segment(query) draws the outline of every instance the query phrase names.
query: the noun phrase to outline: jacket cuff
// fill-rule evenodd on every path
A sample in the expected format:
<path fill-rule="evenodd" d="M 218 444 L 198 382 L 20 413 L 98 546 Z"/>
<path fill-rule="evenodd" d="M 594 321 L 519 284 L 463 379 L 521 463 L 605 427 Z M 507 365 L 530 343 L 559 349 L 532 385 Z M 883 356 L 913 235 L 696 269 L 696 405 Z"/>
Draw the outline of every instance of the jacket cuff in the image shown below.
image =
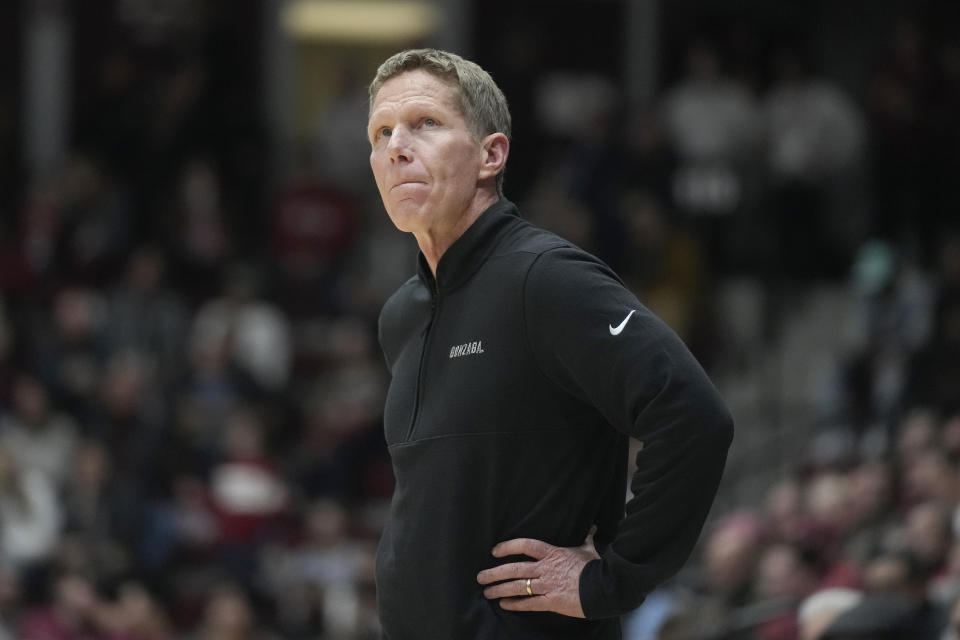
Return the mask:
<path fill-rule="evenodd" d="M 601 558 L 592 560 L 585 565 L 579 580 L 579 591 L 582 608 L 587 619 L 600 619 L 621 616 L 630 612 L 640 605 L 646 597 L 646 593 L 639 591 L 629 578 L 615 575 L 611 568 L 611 563 L 607 559 L 607 555 L 613 553 L 612 547 L 608 547 Z"/>

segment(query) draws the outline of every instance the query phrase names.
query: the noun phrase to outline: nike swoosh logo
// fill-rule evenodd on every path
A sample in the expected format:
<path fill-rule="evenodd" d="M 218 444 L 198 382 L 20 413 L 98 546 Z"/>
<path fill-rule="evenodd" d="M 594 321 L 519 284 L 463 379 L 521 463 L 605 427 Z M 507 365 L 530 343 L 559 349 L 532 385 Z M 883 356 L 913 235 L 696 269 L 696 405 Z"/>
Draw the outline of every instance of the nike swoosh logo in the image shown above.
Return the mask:
<path fill-rule="evenodd" d="M 615 336 L 620 334 L 623 330 L 629 320 L 636 311 L 635 309 L 630 311 L 630 312 L 622 322 L 616 327 L 609 325 L 610 334 Z"/>

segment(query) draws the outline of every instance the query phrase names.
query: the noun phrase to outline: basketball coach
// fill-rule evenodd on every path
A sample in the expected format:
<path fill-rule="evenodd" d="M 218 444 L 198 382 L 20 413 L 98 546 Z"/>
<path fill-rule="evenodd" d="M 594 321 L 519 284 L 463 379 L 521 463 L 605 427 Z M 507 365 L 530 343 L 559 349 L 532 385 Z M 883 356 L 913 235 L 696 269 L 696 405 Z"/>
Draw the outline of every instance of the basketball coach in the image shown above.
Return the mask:
<path fill-rule="evenodd" d="M 511 122 L 505 97 L 485 70 L 455 54 L 429 49 L 403 51 L 383 62 L 370 86 L 369 134 L 371 167 L 388 216 L 399 230 L 414 234 L 420 249 L 418 272 L 387 301 L 380 316 L 380 340 L 391 375 L 385 410 L 385 435 L 397 480 L 390 517 L 379 545 L 376 570 L 379 616 L 387 640 L 552 639 L 620 639 L 620 617 L 638 606 L 649 592 L 679 569 L 691 553 L 715 495 L 733 433 L 731 416 L 715 388 L 679 338 L 638 301 L 606 264 L 563 239 L 527 223 L 501 191 L 510 146 Z M 643 441 L 626 502 L 628 435 Z"/>

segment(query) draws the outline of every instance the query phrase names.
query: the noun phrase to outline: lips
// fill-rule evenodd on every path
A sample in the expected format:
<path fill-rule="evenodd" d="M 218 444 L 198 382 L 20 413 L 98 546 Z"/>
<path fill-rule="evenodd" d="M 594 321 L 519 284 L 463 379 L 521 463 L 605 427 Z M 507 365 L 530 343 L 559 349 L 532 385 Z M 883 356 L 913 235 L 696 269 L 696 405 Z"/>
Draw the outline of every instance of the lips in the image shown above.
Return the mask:
<path fill-rule="evenodd" d="M 420 185 L 427 184 L 423 181 L 417 180 L 405 180 L 395 184 L 391 187 L 391 191 L 399 187 L 414 185 Z"/>

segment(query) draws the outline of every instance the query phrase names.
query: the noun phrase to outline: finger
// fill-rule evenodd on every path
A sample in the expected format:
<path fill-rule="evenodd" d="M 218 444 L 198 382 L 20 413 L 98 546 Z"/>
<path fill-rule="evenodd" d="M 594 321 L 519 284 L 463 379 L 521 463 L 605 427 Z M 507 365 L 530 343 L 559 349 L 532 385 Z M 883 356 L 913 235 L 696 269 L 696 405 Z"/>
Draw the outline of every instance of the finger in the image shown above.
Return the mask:
<path fill-rule="evenodd" d="M 544 595 L 534 595 L 536 596 L 528 597 L 504 598 L 498 601 L 502 609 L 515 611 L 551 611 L 550 602 L 548 597 Z"/>
<path fill-rule="evenodd" d="M 486 587 L 483 591 L 484 596 L 489 599 L 517 597 L 531 597 L 527 590 L 527 579 L 521 580 L 513 580 Z M 538 579 L 530 579 L 530 589 L 534 595 L 538 594 Z"/>
<path fill-rule="evenodd" d="M 492 554 L 496 557 L 503 557 L 511 555 L 525 555 L 539 560 L 547 555 L 555 547 L 545 542 L 539 540 L 527 538 L 518 538 L 499 543 L 493 549 Z"/>
<path fill-rule="evenodd" d="M 537 575 L 538 571 L 535 563 L 531 562 L 519 562 L 517 563 L 510 563 L 484 570 L 478 573 L 477 579 L 480 584 L 489 584 L 509 580 L 524 579 Z"/>

